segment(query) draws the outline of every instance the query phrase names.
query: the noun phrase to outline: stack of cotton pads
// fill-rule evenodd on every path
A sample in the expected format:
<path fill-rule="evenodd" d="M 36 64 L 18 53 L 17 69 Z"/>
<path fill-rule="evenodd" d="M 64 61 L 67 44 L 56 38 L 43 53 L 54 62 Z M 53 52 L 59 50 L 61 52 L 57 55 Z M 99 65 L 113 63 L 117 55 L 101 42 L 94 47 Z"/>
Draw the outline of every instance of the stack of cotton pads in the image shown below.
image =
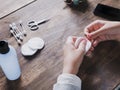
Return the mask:
<path fill-rule="evenodd" d="M 37 51 L 37 50 L 41 50 L 44 46 L 45 44 L 43 40 L 44 39 L 42 39 L 38 37 L 33 37 L 35 38 L 32 38 L 26 43 L 21 47 L 21 53 L 25 56 L 30 56 L 34 55 Z"/>
<path fill-rule="evenodd" d="M 84 39 L 88 40 L 87 41 L 86 47 L 85 50 L 86 54 L 87 53 L 91 47 L 92 44 L 87 38 L 83 37 L 78 37 L 75 43 L 75 46 L 78 47 L 79 43 Z"/>

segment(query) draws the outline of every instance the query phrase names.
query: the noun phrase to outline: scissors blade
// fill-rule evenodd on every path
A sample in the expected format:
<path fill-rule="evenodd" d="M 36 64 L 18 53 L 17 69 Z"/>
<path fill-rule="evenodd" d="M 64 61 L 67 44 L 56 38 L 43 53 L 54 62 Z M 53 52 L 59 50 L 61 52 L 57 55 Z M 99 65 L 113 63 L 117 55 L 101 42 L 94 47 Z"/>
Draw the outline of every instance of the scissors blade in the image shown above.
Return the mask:
<path fill-rule="evenodd" d="M 48 20 L 44 20 L 38 23 L 38 25 L 40 25 L 48 22 L 50 19 L 46 19 Z"/>

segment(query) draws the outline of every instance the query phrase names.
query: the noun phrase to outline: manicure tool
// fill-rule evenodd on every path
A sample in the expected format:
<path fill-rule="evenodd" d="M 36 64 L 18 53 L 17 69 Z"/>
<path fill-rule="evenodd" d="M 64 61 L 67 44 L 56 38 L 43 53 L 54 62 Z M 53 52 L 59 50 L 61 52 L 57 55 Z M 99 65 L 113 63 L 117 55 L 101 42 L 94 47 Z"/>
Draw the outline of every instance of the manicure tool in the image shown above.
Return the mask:
<path fill-rule="evenodd" d="M 49 21 L 51 19 L 46 19 L 48 20 L 37 21 L 39 22 L 34 21 L 30 21 L 28 24 L 28 25 L 32 31 L 34 31 L 38 29 L 39 27 L 37 26 L 45 23 Z"/>

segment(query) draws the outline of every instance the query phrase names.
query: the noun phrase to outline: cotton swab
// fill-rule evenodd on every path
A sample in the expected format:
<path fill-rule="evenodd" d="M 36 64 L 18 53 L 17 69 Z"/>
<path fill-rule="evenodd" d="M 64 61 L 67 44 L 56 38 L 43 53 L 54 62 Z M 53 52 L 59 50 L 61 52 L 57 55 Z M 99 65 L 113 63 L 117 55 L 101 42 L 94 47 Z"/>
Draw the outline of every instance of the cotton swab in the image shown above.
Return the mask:
<path fill-rule="evenodd" d="M 12 27 L 14 32 L 19 36 L 20 40 L 23 40 L 23 35 L 18 29 L 15 23 L 12 23 Z"/>
<path fill-rule="evenodd" d="M 24 27 L 23 26 L 22 20 L 20 20 L 19 23 L 20 27 L 21 26 L 24 36 L 28 35 L 27 34 L 27 33 Z"/>
<path fill-rule="evenodd" d="M 16 25 L 15 23 L 12 23 L 12 25 L 17 33 L 19 33 L 22 38 L 23 38 L 23 34 Z"/>
<path fill-rule="evenodd" d="M 11 30 L 10 31 L 13 35 L 17 41 L 19 45 L 20 43 L 21 45 L 21 41 L 16 37 L 15 33 Z"/>

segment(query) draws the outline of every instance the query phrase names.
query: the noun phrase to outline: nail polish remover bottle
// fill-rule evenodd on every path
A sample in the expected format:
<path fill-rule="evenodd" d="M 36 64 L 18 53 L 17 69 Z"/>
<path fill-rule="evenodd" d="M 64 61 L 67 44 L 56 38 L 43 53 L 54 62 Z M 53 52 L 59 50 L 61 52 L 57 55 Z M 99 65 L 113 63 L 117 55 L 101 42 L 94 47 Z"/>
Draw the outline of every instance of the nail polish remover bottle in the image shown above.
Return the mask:
<path fill-rule="evenodd" d="M 8 42 L 4 41 L 0 41 L 0 66 L 2 69 L 4 73 L 8 80 L 15 80 L 19 78 L 21 74 L 20 66 L 19 65 L 17 55 L 15 50 L 12 46 L 8 45 Z"/>

